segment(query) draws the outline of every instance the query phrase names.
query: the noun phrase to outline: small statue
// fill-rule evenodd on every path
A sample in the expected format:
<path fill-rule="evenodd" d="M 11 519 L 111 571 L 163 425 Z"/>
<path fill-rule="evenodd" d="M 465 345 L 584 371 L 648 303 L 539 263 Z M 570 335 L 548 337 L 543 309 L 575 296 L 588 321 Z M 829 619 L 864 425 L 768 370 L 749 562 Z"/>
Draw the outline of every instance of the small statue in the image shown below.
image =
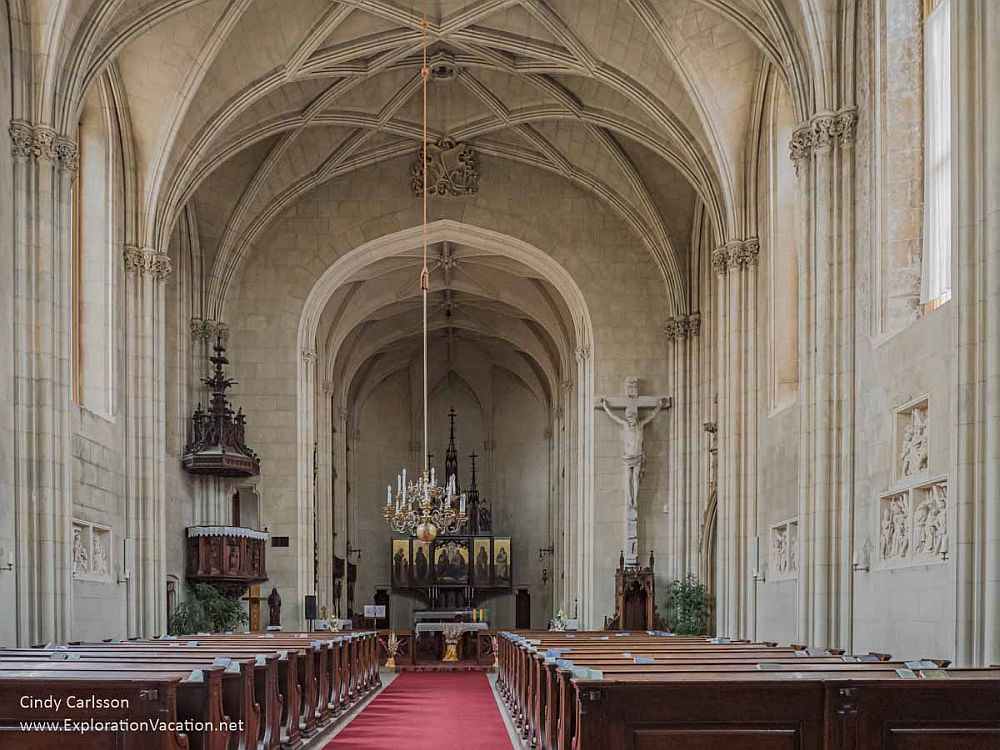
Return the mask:
<path fill-rule="evenodd" d="M 273 588 L 267 600 L 269 609 L 269 627 L 280 627 L 281 611 L 281 598 L 276 588 Z"/>

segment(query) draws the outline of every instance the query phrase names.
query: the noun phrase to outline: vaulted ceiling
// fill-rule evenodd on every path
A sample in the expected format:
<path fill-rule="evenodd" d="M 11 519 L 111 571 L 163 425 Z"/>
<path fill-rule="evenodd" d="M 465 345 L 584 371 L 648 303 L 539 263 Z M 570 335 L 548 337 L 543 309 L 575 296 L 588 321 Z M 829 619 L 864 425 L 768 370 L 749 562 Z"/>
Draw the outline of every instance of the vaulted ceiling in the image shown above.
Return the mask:
<path fill-rule="evenodd" d="M 458 376 L 483 405 L 489 397 L 493 372 L 498 369 L 524 383 L 541 405 L 550 406 L 573 355 L 572 316 L 559 294 L 533 269 L 517 261 L 475 247 L 451 242 L 430 245 L 428 266 L 432 290 L 428 298 L 429 360 L 429 391 L 445 378 Z M 321 370 L 324 381 L 344 385 L 342 400 L 359 410 L 369 394 L 394 373 L 421 366 L 421 247 L 371 263 L 339 287 L 327 303 L 320 327 L 321 349 L 327 356 Z M 419 385 L 421 373 L 414 371 L 411 382 Z"/>
<path fill-rule="evenodd" d="M 197 206 L 203 250 L 212 263 L 213 298 L 221 299 L 246 253 L 274 218 L 314 187 L 373 164 L 414 154 L 421 128 L 420 85 L 421 51 L 426 40 L 436 76 L 430 88 L 431 136 L 471 141 L 485 157 L 547 170 L 599 198 L 629 226 L 660 267 L 669 293 L 677 294 L 695 200 L 703 201 L 722 239 L 740 234 L 751 106 L 765 66 L 773 66 L 790 87 L 799 110 L 810 105 L 809 67 L 823 54 L 810 41 L 828 21 L 827 0 L 94 0 L 65 3 L 37 0 L 31 5 L 40 29 L 47 24 L 65 35 L 60 62 L 40 60 L 38 77 L 76 102 L 101 75 L 127 115 L 137 205 L 129 229 L 135 244 L 164 248 L 185 205 Z"/>
<path fill-rule="evenodd" d="M 681 300 L 694 211 L 702 203 L 720 241 L 744 236 L 756 101 L 772 72 L 788 88 L 799 119 L 811 111 L 823 88 L 810 71 L 828 68 L 819 38 L 829 37 L 834 0 L 75 0 L 27 0 L 34 32 L 50 35 L 30 64 L 39 83 L 39 119 L 74 124 L 82 100 L 99 85 L 106 100 L 114 101 L 126 153 L 126 242 L 165 250 L 185 209 L 204 257 L 209 312 L 219 316 L 242 263 L 274 220 L 320 185 L 349 179 L 362 168 L 416 156 L 422 125 L 421 70 L 425 45 L 433 72 L 429 90 L 429 136 L 469 142 L 487 159 L 517 170 L 545 170 L 600 201 L 624 223 L 660 269 L 667 298 Z M 519 378 L 543 400 L 553 398 L 568 346 L 564 310 L 532 271 L 460 246 L 436 246 L 443 282 L 431 298 L 435 361 L 458 359 L 501 367 Z M 325 312 L 329 378 L 396 371 L 415 355 L 416 258 L 405 255 L 383 261 L 336 294 Z"/>

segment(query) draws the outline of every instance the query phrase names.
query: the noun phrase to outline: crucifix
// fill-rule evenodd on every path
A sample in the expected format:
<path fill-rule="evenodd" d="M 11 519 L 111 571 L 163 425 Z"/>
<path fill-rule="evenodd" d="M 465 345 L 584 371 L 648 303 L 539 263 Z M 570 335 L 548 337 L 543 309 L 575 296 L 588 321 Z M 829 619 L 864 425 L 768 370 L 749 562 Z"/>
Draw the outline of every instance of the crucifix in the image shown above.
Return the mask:
<path fill-rule="evenodd" d="M 624 552 L 626 565 L 637 565 L 638 521 L 637 498 L 645 457 L 643 449 L 644 427 L 657 416 L 661 409 L 670 407 L 671 399 L 663 397 L 644 397 L 639 395 L 639 379 L 632 375 L 625 379 L 625 397 L 599 398 L 597 404 L 621 428 L 623 473 L 622 494 L 624 509 Z M 640 420 L 640 411 L 644 409 L 650 411 Z M 614 410 L 623 410 L 623 416 L 618 416 Z"/>

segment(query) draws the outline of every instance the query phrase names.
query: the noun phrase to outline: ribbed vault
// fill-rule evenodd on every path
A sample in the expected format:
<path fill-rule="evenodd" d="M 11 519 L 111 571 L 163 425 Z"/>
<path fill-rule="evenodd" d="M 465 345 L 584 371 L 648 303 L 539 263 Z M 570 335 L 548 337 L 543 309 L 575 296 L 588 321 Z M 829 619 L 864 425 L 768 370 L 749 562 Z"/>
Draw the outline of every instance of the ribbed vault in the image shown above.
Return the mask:
<path fill-rule="evenodd" d="M 61 39 L 49 58 L 22 62 L 36 67 L 43 109 L 48 101 L 82 102 L 86 90 L 103 75 L 110 80 L 131 143 L 129 244 L 168 249 L 180 212 L 196 204 L 210 278 L 208 314 L 218 316 L 240 267 L 271 223 L 317 186 L 381 162 L 413 157 L 420 132 L 421 18 L 427 18 L 431 60 L 450 73 L 431 85 L 431 135 L 471 142 L 485 158 L 515 170 L 524 165 L 547 170 L 599 198 L 618 215 L 657 264 L 671 307 L 683 313 L 693 205 L 703 203 L 722 242 L 753 235 L 744 175 L 749 152 L 747 125 L 762 68 L 773 66 L 789 88 L 798 119 L 806 118 L 823 92 L 810 71 L 823 69 L 825 52 L 814 43 L 831 19 L 814 7 L 815 0 L 437 0 L 189 0 L 94 0 L 52 7 L 48 18 L 34 19 Z M 69 131 L 77 109 L 39 113 Z"/>

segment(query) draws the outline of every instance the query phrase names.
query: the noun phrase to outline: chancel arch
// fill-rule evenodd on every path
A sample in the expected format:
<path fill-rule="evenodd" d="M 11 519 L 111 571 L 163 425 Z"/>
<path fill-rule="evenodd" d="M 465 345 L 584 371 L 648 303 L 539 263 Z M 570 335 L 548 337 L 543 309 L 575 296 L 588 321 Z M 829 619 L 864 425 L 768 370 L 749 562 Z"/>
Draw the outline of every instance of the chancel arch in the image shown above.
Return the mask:
<path fill-rule="evenodd" d="M 462 450 L 480 454 L 479 479 L 484 491 L 498 490 L 512 472 L 493 452 L 518 443 L 509 433 L 500 438 L 495 430 L 497 410 L 509 411 L 511 392 L 519 392 L 527 420 L 535 419 L 535 452 L 569 461 L 557 467 L 545 460 L 534 477 L 538 497 L 526 506 L 518 498 L 495 499 L 498 520 L 518 508 L 525 517 L 551 517 L 557 508 L 569 503 L 578 522 L 580 539 L 559 539 L 559 555 L 545 576 L 562 586 L 573 578 L 566 575 L 591 548 L 586 492 L 593 479 L 574 463 L 593 450 L 591 414 L 580 414 L 579 401 L 593 383 L 592 357 L 577 356 L 593 345 L 593 328 L 585 296 L 568 272 L 543 251 L 519 239 L 450 220 L 440 220 L 427 227 L 431 264 L 429 379 L 432 408 L 457 397 L 476 410 L 474 437 Z M 333 527 L 346 536 L 349 529 L 337 525 L 337 503 L 381 511 L 382 484 L 361 488 L 349 475 L 348 445 L 367 429 L 362 416 L 371 395 L 387 389 L 398 395 L 402 383 L 410 406 L 397 414 L 392 430 L 403 433 L 410 466 L 418 464 L 418 425 L 423 416 L 416 398 L 420 380 L 418 326 L 420 248 L 425 233 L 418 227 L 367 243 L 343 256 L 323 274 L 304 305 L 299 342 L 305 350 L 310 341 L 323 342 L 314 361 L 304 359 L 300 371 L 300 411 L 315 410 L 314 432 L 300 439 L 300 445 L 318 444 L 323 455 L 333 454 L 333 469 L 322 475 L 338 478 L 316 494 L 333 505 Z M 516 551 L 527 554 L 553 545 L 553 539 L 541 539 Z M 320 411 L 309 396 L 329 382 Z M 557 429 L 570 415 L 582 428 L 577 432 Z M 551 474 L 570 476 L 557 487 L 551 482 Z M 338 546 L 327 543 L 324 548 L 346 551 L 346 537 Z M 430 448 L 442 461 L 444 444 Z M 577 395 L 566 398 L 567 383 L 573 384 Z M 560 450 L 548 446 L 557 439 L 566 442 Z M 330 581 L 329 569 L 320 571 L 320 581 Z M 546 610 L 551 609 L 552 593 L 546 593 Z M 300 428 L 309 429 L 300 413 Z M 594 585 L 579 579 L 577 587 Z M 341 304 L 348 295 L 353 305 Z"/>

